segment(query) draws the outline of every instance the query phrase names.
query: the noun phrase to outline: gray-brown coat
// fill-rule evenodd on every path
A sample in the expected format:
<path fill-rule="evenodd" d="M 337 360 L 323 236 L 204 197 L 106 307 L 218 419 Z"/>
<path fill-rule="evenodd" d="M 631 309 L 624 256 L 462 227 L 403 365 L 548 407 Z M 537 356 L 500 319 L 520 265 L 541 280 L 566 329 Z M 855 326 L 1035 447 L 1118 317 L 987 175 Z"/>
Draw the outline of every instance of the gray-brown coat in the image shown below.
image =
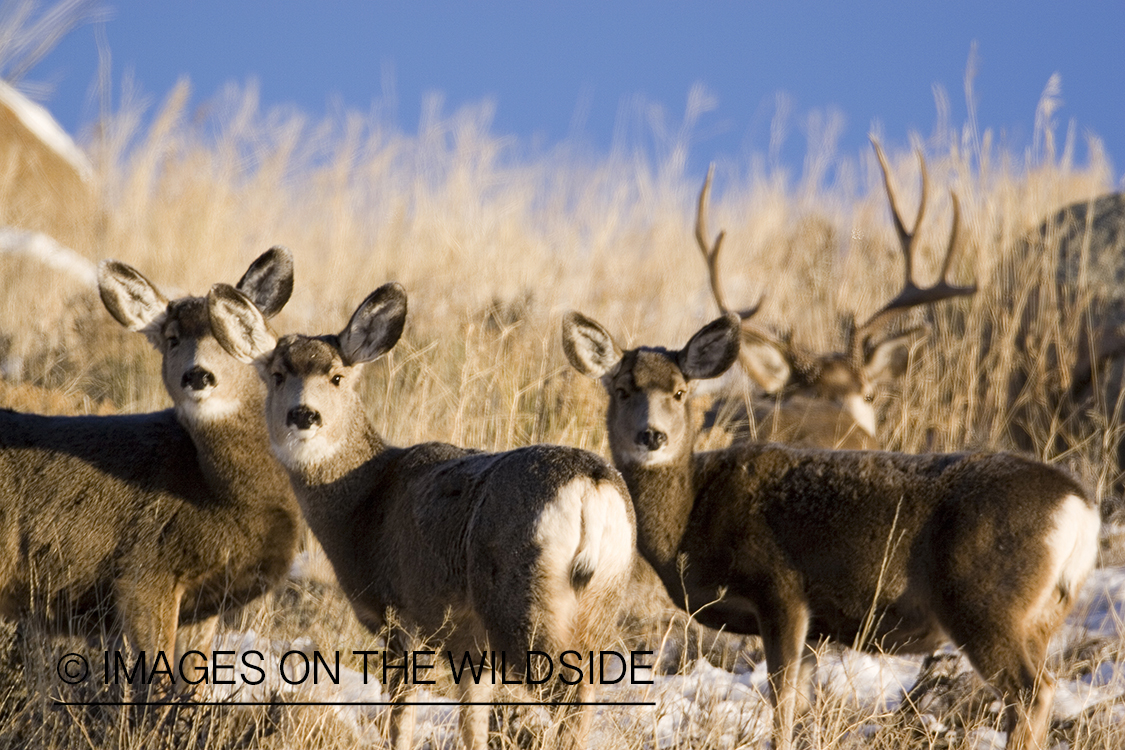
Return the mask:
<path fill-rule="evenodd" d="M 623 351 L 599 323 L 572 312 L 563 324 L 564 348 L 573 367 L 601 381 L 610 395 L 607 422 L 613 459 L 627 481 L 637 513 L 639 549 L 661 575 L 674 598 L 708 625 L 762 635 L 775 703 L 775 745 L 789 748 L 797 709 L 804 704 L 810 667 L 806 643 L 828 637 L 859 648 L 927 651 L 948 638 L 964 650 L 979 673 L 1001 693 L 1008 706 L 1009 748 L 1043 747 L 1054 688 L 1044 666 L 1048 640 L 1066 615 L 1095 559 L 1100 522 L 1097 506 L 1078 483 L 1058 469 L 1012 455 L 912 455 L 863 451 L 800 450 L 779 445 L 740 444 L 723 451 L 694 454 L 688 394 L 693 380 L 717 376 L 730 367 L 738 355 L 739 319 L 731 314 L 706 325 L 679 351 L 645 347 Z"/>
<path fill-rule="evenodd" d="M 501 453 L 483 453 L 441 443 L 427 443 L 403 448 L 387 446 L 369 420 L 356 388 L 363 365 L 389 352 L 401 335 L 406 315 L 406 295 L 396 284 L 386 284 L 364 300 L 340 335 L 271 337 L 259 310 L 234 288 L 216 284 L 209 297 L 212 325 L 220 342 L 236 357 L 255 364 L 269 387 L 265 411 L 274 451 L 288 470 L 306 520 L 323 547 L 359 620 L 375 632 L 391 624 L 390 651 L 407 651 L 414 636 L 439 640 L 457 659 L 490 651 L 521 655 L 508 672 L 526 679 L 524 654 L 533 649 L 553 655 L 599 648 L 615 621 L 622 587 L 633 568 L 635 535 L 632 507 L 620 474 L 595 454 L 573 448 L 537 445 Z M 490 677 L 472 681 L 463 676 L 457 683 L 464 700 L 479 704 L 463 708 L 462 733 L 466 747 L 483 750 L 487 743 L 487 710 L 481 704 L 491 693 Z M 569 745 L 584 747 L 593 713 L 590 705 L 562 710 Z M 411 747 L 412 712 L 400 703 L 393 708 L 393 742 L 399 749 Z M 578 701 L 591 701 L 594 687 L 585 681 L 577 689 Z M 402 674 L 392 671 L 391 695 L 399 700 L 402 683 Z M 554 678 L 547 685 L 557 697 L 567 687 Z"/>
<path fill-rule="evenodd" d="M 106 306 L 122 324 L 144 333 L 162 354 L 164 381 L 176 407 L 151 414 L 54 418 L 0 409 L 0 614 L 10 618 L 32 617 L 51 630 L 92 637 L 105 633 L 124 635 L 134 648 L 145 653 L 150 670 L 158 650 L 177 662 L 187 647 L 208 651 L 218 612 L 239 606 L 266 592 L 289 568 L 298 536 L 298 510 L 285 473 L 272 457 L 262 414 L 265 392 L 254 370 L 228 356 L 212 337 L 204 298 L 186 297 L 169 302 L 137 270 L 109 260 L 100 267 L 100 285 Z M 270 315 L 285 305 L 292 287 L 292 262 L 287 250 L 275 248 L 258 259 L 239 283 Z M 178 625 L 201 623 L 193 641 L 175 645 Z"/>

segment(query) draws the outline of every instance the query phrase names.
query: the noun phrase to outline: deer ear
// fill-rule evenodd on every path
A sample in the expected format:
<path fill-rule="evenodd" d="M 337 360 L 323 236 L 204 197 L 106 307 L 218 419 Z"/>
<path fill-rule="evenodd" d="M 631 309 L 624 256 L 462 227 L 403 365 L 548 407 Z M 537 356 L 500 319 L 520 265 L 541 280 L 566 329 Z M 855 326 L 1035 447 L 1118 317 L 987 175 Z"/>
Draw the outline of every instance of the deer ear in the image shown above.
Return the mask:
<path fill-rule="evenodd" d="M 247 296 L 261 311 L 264 317 L 269 318 L 277 314 L 289 300 L 293 289 L 294 277 L 294 266 L 291 252 L 283 246 L 275 246 L 258 257 L 249 267 L 236 286 L 238 290 Z"/>
<path fill-rule="evenodd" d="M 743 336 L 739 358 L 747 374 L 765 393 L 774 394 L 783 389 L 790 379 L 792 368 L 789 360 L 785 353 L 772 343 L 754 338 Z"/>
<path fill-rule="evenodd" d="M 154 285 L 138 271 L 129 265 L 113 260 L 103 260 L 98 267 L 98 283 L 100 296 L 106 308 L 115 319 L 129 330 L 143 333 L 153 346 L 159 347 L 161 342 L 160 328 L 166 318 L 168 301 Z"/>
<path fill-rule="evenodd" d="M 562 323 L 562 342 L 565 355 L 572 366 L 582 374 L 595 379 L 602 377 L 619 363 L 622 357 L 622 352 L 606 329 L 597 322 L 575 311 L 570 311 L 564 317 Z"/>
<path fill-rule="evenodd" d="M 924 327 L 916 327 L 905 332 L 884 340 L 877 344 L 865 358 L 864 373 L 867 382 L 887 384 L 902 377 L 908 369 L 910 352 L 912 345 L 927 333 Z"/>
<path fill-rule="evenodd" d="M 233 357 L 244 363 L 256 363 L 274 350 L 277 341 L 269 330 L 262 313 L 251 299 L 235 288 L 225 284 L 216 284 L 211 289 L 207 298 L 208 313 L 213 334 L 220 345 Z"/>
<path fill-rule="evenodd" d="M 741 324 L 739 316 L 734 313 L 729 313 L 707 324 L 695 334 L 677 355 L 677 362 L 685 378 L 690 380 L 715 378 L 725 372 L 737 360 L 740 348 Z"/>
<path fill-rule="evenodd" d="M 346 327 L 339 335 L 342 355 L 349 365 L 373 361 L 392 349 L 402 335 L 407 311 L 407 297 L 403 288 L 395 282 L 389 282 L 371 293 L 359 306 Z"/>

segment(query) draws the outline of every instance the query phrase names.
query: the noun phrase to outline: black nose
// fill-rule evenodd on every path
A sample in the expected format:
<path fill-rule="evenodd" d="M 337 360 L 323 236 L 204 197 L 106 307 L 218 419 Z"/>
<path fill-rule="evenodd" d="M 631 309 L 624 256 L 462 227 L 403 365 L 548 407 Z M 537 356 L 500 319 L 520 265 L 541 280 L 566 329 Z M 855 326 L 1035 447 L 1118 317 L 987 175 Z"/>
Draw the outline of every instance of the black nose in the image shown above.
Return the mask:
<path fill-rule="evenodd" d="M 211 372 L 200 366 L 195 366 L 183 375 L 181 382 L 181 387 L 190 389 L 196 391 L 201 391 L 208 387 L 213 387 L 216 383 L 215 377 Z"/>
<path fill-rule="evenodd" d="M 319 426 L 322 422 L 320 413 L 306 406 L 302 405 L 290 410 L 287 415 L 287 426 L 294 426 L 302 430 L 306 430 L 315 425 Z"/>
<path fill-rule="evenodd" d="M 667 443 L 667 434 L 658 430 L 648 429 L 637 434 L 637 443 L 644 445 L 651 451 L 655 451 L 659 449 Z"/>

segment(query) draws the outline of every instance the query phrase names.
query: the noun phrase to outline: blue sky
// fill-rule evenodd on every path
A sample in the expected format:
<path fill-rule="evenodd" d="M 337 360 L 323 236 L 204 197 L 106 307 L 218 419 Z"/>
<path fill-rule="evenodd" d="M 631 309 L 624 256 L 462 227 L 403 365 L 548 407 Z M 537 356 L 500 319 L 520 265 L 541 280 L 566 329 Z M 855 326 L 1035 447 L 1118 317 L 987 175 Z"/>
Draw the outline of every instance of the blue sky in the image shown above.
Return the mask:
<path fill-rule="evenodd" d="M 1078 162 L 1086 162 L 1085 132 L 1101 136 L 1112 159 L 1119 189 L 1125 158 L 1125 2 L 976 0 L 835 2 L 625 2 L 578 0 L 551 2 L 360 1 L 110 0 L 108 21 L 74 31 L 28 77 L 55 84 L 47 105 L 67 130 L 75 131 L 97 118 L 95 87 L 99 34 L 110 53 L 115 87 L 128 70 L 142 90 L 158 103 L 181 76 L 190 77 L 197 105 L 217 93 L 226 82 L 258 81 L 264 106 L 289 103 L 315 117 L 344 108 L 368 113 L 376 105 L 405 132 L 416 131 L 424 96 L 442 92 L 445 112 L 489 98 L 497 104 L 493 133 L 517 135 L 526 144 L 547 146 L 574 136 L 598 151 L 609 151 L 616 137 L 633 146 L 653 143 L 653 130 L 641 113 L 650 105 L 660 105 L 671 128 L 679 127 L 692 85 L 702 83 L 714 103 L 693 125 L 688 168 L 701 174 L 711 159 L 740 161 L 770 151 L 770 128 L 781 96 L 792 111 L 781 161 L 799 175 L 809 113 L 838 112 L 843 117 L 838 153 L 851 157 L 866 147 L 866 134 L 876 124 L 889 144 L 905 144 L 911 130 L 929 137 L 938 119 L 933 90 L 940 85 L 949 96 L 951 124 L 958 127 L 968 121 L 963 82 L 971 48 L 976 44 L 976 116 L 981 128 L 991 128 L 1013 154 L 1032 147 L 1036 105 L 1053 72 L 1062 76 L 1062 105 L 1054 116 L 1061 138 L 1073 118 L 1079 132 Z"/>

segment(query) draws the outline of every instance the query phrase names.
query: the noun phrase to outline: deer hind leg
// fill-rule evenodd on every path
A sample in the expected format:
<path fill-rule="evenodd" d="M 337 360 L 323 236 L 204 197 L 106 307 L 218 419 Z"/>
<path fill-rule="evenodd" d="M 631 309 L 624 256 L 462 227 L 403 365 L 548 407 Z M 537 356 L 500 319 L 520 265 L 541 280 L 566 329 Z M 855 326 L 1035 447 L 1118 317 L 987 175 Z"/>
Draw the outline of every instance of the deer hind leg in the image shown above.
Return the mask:
<path fill-rule="evenodd" d="M 490 708 L 487 704 L 492 696 L 492 674 L 485 670 L 479 682 L 464 675 L 458 682 L 458 688 L 462 705 L 460 715 L 460 733 L 465 750 L 487 750 L 488 744 Z"/>
<path fill-rule="evenodd" d="M 413 737 L 416 720 L 416 709 L 412 702 L 415 692 L 414 684 L 404 678 L 409 665 L 408 658 L 412 650 L 413 639 L 399 627 L 392 626 L 392 630 L 387 639 L 388 662 L 392 655 L 403 654 L 403 668 L 388 666 L 389 671 L 386 688 L 392 705 L 389 715 L 389 734 L 393 750 L 410 750 L 413 744 Z"/>
<path fill-rule="evenodd" d="M 567 750 L 586 750 L 593 721 L 597 691 L 596 687 L 584 680 L 574 690 L 569 692 L 570 699 L 555 708 L 554 722 L 559 729 L 558 746 Z"/>
<path fill-rule="evenodd" d="M 1046 640 L 1039 638 L 1021 638 L 994 630 L 995 636 L 985 641 L 966 644 L 964 649 L 975 668 L 1002 696 L 1005 706 L 1005 728 L 1008 733 L 1008 750 L 1044 750 L 1054 692 L 1054 680 L 1045 668 Z"/>

